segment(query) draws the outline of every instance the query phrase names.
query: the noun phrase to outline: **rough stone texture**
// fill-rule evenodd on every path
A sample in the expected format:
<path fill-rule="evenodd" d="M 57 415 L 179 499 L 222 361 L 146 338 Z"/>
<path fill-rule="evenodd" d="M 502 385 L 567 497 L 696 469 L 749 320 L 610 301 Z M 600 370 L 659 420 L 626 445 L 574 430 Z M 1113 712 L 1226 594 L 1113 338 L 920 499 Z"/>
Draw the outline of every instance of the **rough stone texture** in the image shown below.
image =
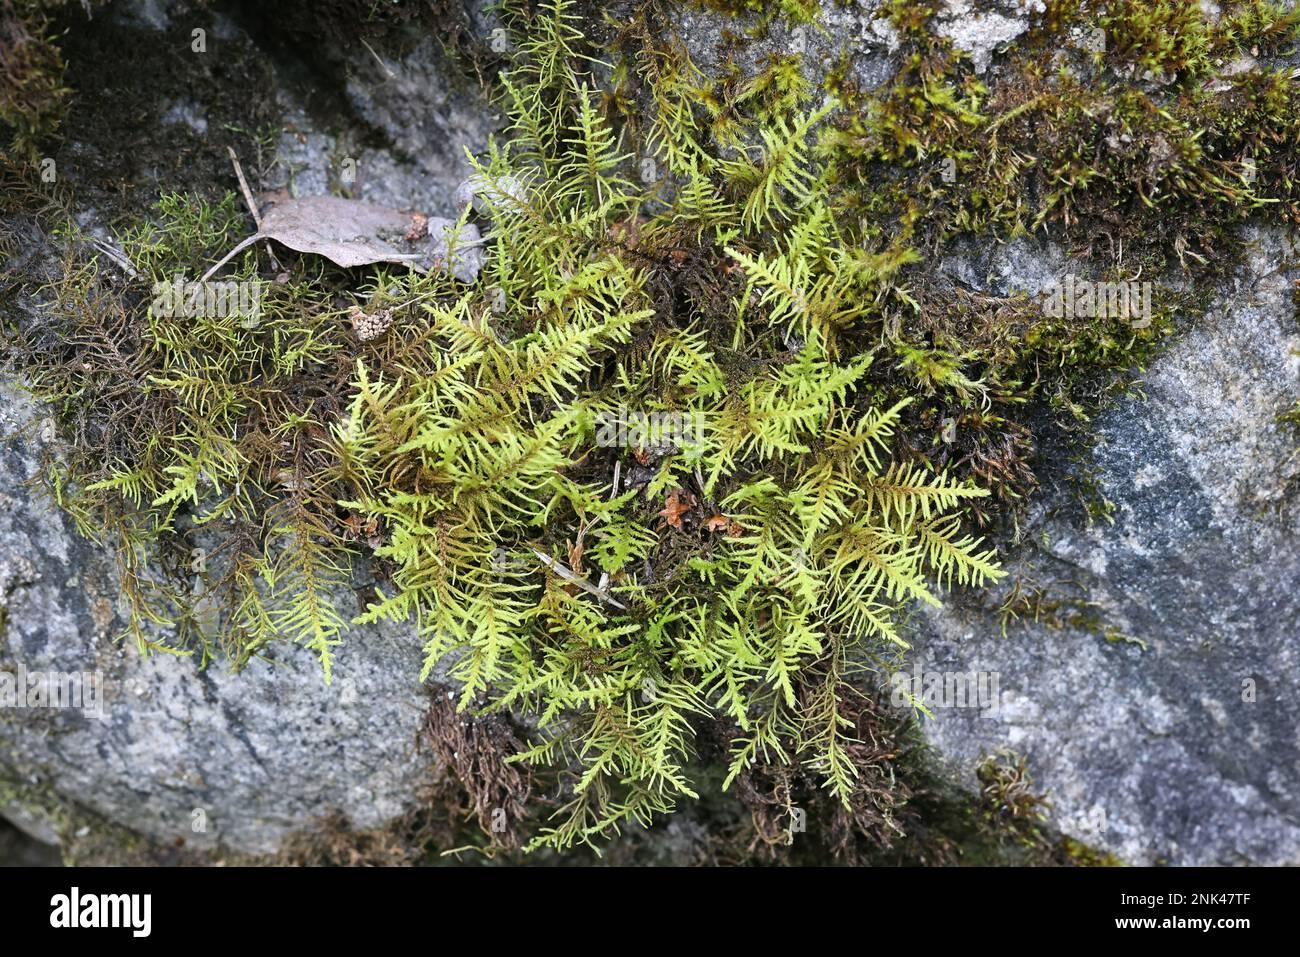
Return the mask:
<path fill-rule="evenodd" d="M 1005 746 L 1025 755 L 1037 782 L 1051 791 L 1054 823 L 1133 862 L 1208 865 L 1300 863 L 1300 503 L 1283 492 L 1298 470 L 1294 442 L 1274 421 L 1300 394 L 1300 334 L 1291 295 L 1296 272 L 1281 268 L 1294 254 L 1272 230 L 1249 235 L 1253 248 L 1248 268 L 1224 288 L 1205 316 L 1173 343 L 1144 378 L 1145 397 L 1126 398 L 1099 420 L 1095 464 L 1102 494 L 1115 503 L 1114 523 L 1081 521 L 1063 489 L 1041 500 L 1008 569 L 1061 595 L 1087 594 L 1103 624 L 1147 645 L 1108 641 L 1099 631 L 1012 624 L 1004 638 L 995 614 L 952 606 L 915 621 L 915 658 L 924 672 L 998 672 L 1003 701 L 997 712 L 937 708 L 926 734 L 968 780 L 979 756 Z M 967 274 L 993 276 L 991 288 L 1040 290 L 1045 276 L 1061 276 L 1060 258 L 1018 245 Z"/>
<path fill-rule="evenodd" d="M 339 657 L 331 687 L 325 687 L 315 655 L 293 646 L 280 646 L 236 676 L 218 662 L 203 670 L 194 659 L 160 655 L 143 658 L 134 647 L 112 641 L 115 595 L 111 558 L 79 537 L 63 515 L 22 488 L 38 467 L 41 448 L 39 412 L 9 384 L 0 388 L 0 430 L 8 437 L 34 424 L 36 433 L 7 441 L 0 461 L 0 576 L 7 627 L 0 643 L 0 665 L 8 670 L 21 664 L 30 672 L 100 672 L 105 690 L 104 717 L 72 709 L 0 709 L 0 752 L 6 776 L 167 844 L 184 837 L 189 847 L 271 852 L 286 832 L 305 827 L 331 807 L 340 809 L 361 826 L 381 824 L 408 809 L 428 774 L 416 751 L 416 733 L 428 701 L 418 682 L 421 649 L 410 629 L 356 629 Z M 206 833 L 192 830 L 195 810 L 207 816 Z"/>
<path fill-rule="evenodd" d="M 0 820 L 0 867 L 42 867 L 57 866 L 59 862 L 58 852 L 47 843 L 33 839 L 4 820 Z"/>
<path fill-rule="evenodd" d="M 425 37 L 412 50 L 373 55 L 360 45 L 341 50 L 337 75 L 346 77 L 344 93 L 353 128 L 341 127 L 339 113 L 321 111 L 300 88 L 288 84 L 276 90 L 287 128 L 276 147 L 282 164 L 267 181 L 267 188 L 291 187 L 300 195 L 325 194 L 335 181 L 347 187 L 354 197 L 394 207 L 417 209 L 429 215 L 454 216 L 459 213 L 452 201 L 457 186 L 472 172 L 465 153 L 485 150 L 494 117 L 485 99 L 464 88 L 464 81 L 452 87 L 445 78 L 448 68 L 433 38 Z M 371 133 L 380 132 L 378 144 Z"/>
<path fill-rule="evenodd" d="M 843 57 L 847 57 L 849 76 L 864 89 L 874 88 L 889 78 L 900 39 L 894 26 L 880 16 L 880 0 L 857 0 L 851 3 L 823 0 L 816 24 L 788 24 L 778 18 L 762 39 L 744 38 L 737 44 L 737 21 L 685 6 L 671 10 L 673 31 L 689 48 L 693 60 L 706 72 L 717 74 L 731 60 L 744 74 L 758 73 L 766 56 L 800 54 L 805 72 L 813 83 L 819 85 Z M 1043 0 L 946 0 L 933 22 L 934 29 L 970 55 L 978 74 L 988 70 L 995 54 L 1029 29 L 1030 15 L 1043 10 Z M 757 16 L 738 19 L 741 25 L 756 23 Z"/>
<path fill-rule="evenodd" d="M 1040 12 L 1044 9 L 1043 0 L 1014 0 L 997 5 L 972 3 L 968 0 L 947 0 L 935 23 L 936 32 L 951 39 L 954 45 L 970 54 L 977 73 L 984 73 L 989 66 L 994 53 L 1026 31 L 1029 26 L 1028 14 Z"/>

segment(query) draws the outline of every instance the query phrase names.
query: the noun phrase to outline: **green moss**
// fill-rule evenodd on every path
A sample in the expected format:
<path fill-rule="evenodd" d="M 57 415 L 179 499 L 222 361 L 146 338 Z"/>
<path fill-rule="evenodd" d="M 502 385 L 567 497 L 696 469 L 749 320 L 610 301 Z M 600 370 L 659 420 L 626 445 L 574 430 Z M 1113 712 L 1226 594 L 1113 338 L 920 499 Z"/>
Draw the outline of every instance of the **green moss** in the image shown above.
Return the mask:
<path fill-rule="evenodd" d="M 1124 0 L 1118 3 L 1110 3 L 1100 10 L 1097 22 L 1106 34 L 1106 58 L 1132 64 L 1156 74 L 1200 76 L 1210 69 L 1211 33 L 1199 5 L 1161 0 Z"/>
<path fill-rule="evenodd" d="M 296 639 L 321 658 L 327 680 L 350 613 L 343 605 L 352 573 L 368 566 L 382 583 L 359 620 L 407 619 L 420 623 L 428 670 L 449 666 L 468 709 L 478 699 L 535 715 L 541 728 L 519 762 L 585 768 L 555 821 L 532 841 L 562 847 L 594 841 L 698 794 L 687 774 L 701 719 L 735 721 L 726 785 L 778 753 L 809 764 L 843 808 L 867 807 L 845 708 L 852 656 L 865 638 L 897 642 L 892 618 L 906 600 L 934 601 L 934 583 L 976 584 L 999 576 L 990 552 L 963 530 L 959 508 L 987 492 L 890 454 L 907 397 L 885 395 L 869 379 L 873 292 L 897 266 L 848 246 L 830 209 L 826 180 L 809 172 L 811 130 L 822 114 L 796 110 L 799 88 L 778 82 L 751 92 L 777 118 L 750 130 L 762 146 L 753 152 L 713 152 L 697 111 L 656 113 L 636 155 L 654 155 L 666 179 L 633 185 L 613 126 L 584 82 L 582 51 L 564 3 L 528 19 L 519 64 L 502 83 L 513 134 L 483 160 L 480 174 L 496 191 L 490 267 L 475 285 L 377 271 L 349 303 L 336 304 L 344 280 L 299 257 L 285 279 L 270 286 L 260 314 L 172 315 L 149 303 L 159 284 L 213 260 L 237 238 L 235 202 L 165 196 L 151 223 L 118 234 L 129 265 L 124 276 L 72 233 L 60 280 L 35 293 L 48 301 L 40 328 L 14 330 L 36 394 L 55 403 L 80 442 L 70 462 L 49 472 L 51 488 L 86 533 L 116 542 L 135 641 L 143 648 L 246 660 L 273 640 Z M 607 443 L 601 418 L 650 415 L 699 424 L 699 432 Z M 352 307 L 390 321 L 386 335 L 360 340 L 342 320 Z M 260 263 L 251 249 L 229 279 L 253 282 Z"/>
<path fill-rule="evenodd" d="M 807 24 L 816 22 L 821 6 L 819 0 L 695 0 L 699 5 L 707 9 L 734 16 L 756 16 L 762 29 L 779 17 L 784 17 L 790 24 Z"/>
<path fill-rule="evenodd" d="M 563 782 L 544 770 L 528 782 L 526 795 L 520 791 L 521 780 L 504 760 L 520 732 L 501 716 L 457 716 L 441 694 L 432 703 L 428 732 L 442 739 L 434 772 L 421 804 L 381 829 L 359 829 L 333 811 L 290 838 L 272 863 L 321 865 L 394 864 L 462 864 L 794 866 L 835 864 L 853 866 L 1116 866 L 1116 858 L 1053 829 L 1042 818 L 1048 801 L 1034 790 L 1024 759 L 1004 751 L 980 763 L 979 790 L 967 793 L 948 781 L 910 716 L 869 695 L 853 698 L 845 711 L 864 749 L 857 755 L 866 782 L 850 808 L 827 795 L 811 770 L 777 762 L 755 765 L 726 793 L 719 793 L 719 764 L 736 732 L 722 722 L 702 724 L 692 772 L 702 783 L 701 798 L 676 812 L 682 820 L 669 831 L 660 825 L 632 828 L 598 848 L 579 847 L 562 854 L 543 848 L 524 855 L 515 844 L 518 834 L 542 826 L 560 803 L 551 796 L 564 793 Z"/>
<path fill-rule="evenodd" d="M 1284 464 L 1284 467 L 1292 467 L 1294 463 L 1300 462 L 1300 399 L 1295 405 L 1278 416 L 1278 422 L 1289 431 L 1297 443 L 1295 450 Z M 1300 487 L 1300 470 L 1296 470 L 1287 481 L 1287 491 L 1291 492 Z"/>
<path fill-rule="evenodd" d="M 1101 604 L 1090 599 L 1085 588 L 1075 581 L 1057 581 L 1045 586 L 1018 576 L 992 611 L 998 617 L 1004 637 L 1013 625 L 1032 623 L 1054 630 L 1067 629 L 1089 633 L 1102 638 L 1109 644 L 1132 644 L 1146 651 L 1149 645 L 1143 639 L 1129 635 L 1107 620 Z"/>
<path fill-rule="evenodd" d="M 1070 837 L 1065 837 L 1061 839 L 1060 850 L 1063 855 L 1076 866 L 1091 867 L 1116 867 L 1123 866 L 1123 862 L 1113 854 L 1095 848 Z"/>
<path fill-rule="evenodd" d="M 1294 162 L 1296 84 L 1287 69 L 1236 59 L 1245 52 L 1282 54 L 1294 45 L 1297 15 L 1269 2 L 1234 4 L 1217 24 L 1204 19 L 1196 5 L 1138 0 L 1121 4 L 1050 2 L 985 85 L 961 52 L 929 28 L 937 6 L 897 2 L 881 9 L 903 40 L 899 69 L 887 84 L 869 93 L 855 88 L 843 61 L 826 83 L 844 107 L 832 114 L 820 150 L 838 180 L 840 213 L 859 224 L 853 239 L 881 252 L 912 246 L 925 254 L 894 277 L 900 301 L 918 305 L 896 325 L 902 368 L 913 373 L 927 398 L 912 405 L 909 434 L 930 433 L 916 453 L 972 474 L 1007 504 L 1024 501 L 1035 485 L 1034 450 L 1044 445 L 1067 452 L 1087 445 L 1089 419 L 1111 397 L 1127 389 L 1180 323 L 1195 321 L 1216 279 L 1240 260 L 1239 229 L 1249 218 L 1263 214 L 1294 222 L 1297 178 Z M 929 264 L 959 243 L 1045 234 L 1064 244 L 1096 281 L 1121 281 L 1139 275 L 1155 284 L 1152 321 L 1139 328 L 1110 320 L 1047 317 L 1041 303 L 1018 296 L 975 296 L 934 281 Z M 1090 518 L 1106 518 L 1110 507 L 1080 470 L 1078 485 Z M 1052 414 L 1048 426 L 1034 416 L 1045 404 Z"/>
<path fill-rule="evenodd" d="M 1009 238 L 1052 224 L 1073 244 L 1090 251 L 1103 239 L 1107 256 L 1156 275 L 1172 264 L 1222 270 L 1232 263 L 1233 229 L 1259 210 L 1270 209 L 1292 221 L 1297 197 L 1292 142 L 1296 133 L 1295 84 L 1286 70 L 1256 64 L 1223 72 L 1241 51 L 1244 36 L 1267 38 L 1274 48 L 1293 43 L 1298 18 L 1266 4 L 1249 4 L 1213 27 L 1195 5 L 1157 0 L 1134 0 L 1095 9 L 1088 5 L 1054 3 L 1012 52 L 992 91 L 976 80 L 958 51 L 925 28 L 932 9 L 908 4 L 885 8 L 905 40 L 903 67 L 883 91 L 853 99 L 854 108 L 838 118 L 830 147 L 859 160 L 860 207 L 876 221 L 892 223 L 909 241 L 921 226 L 927 248 L 963 234 L 992 232 Z M 1097 31 L 1098 47 L 1088 46 L 1089 31 Z"/>

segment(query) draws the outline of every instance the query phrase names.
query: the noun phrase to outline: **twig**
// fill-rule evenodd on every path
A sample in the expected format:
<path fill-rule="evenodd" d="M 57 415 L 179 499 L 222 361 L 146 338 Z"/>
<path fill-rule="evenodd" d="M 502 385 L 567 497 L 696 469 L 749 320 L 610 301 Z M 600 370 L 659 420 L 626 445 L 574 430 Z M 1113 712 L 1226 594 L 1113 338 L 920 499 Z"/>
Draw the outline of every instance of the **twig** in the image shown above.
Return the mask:
<path fill-rule="evenodd" d="M 198 283 L 204 283 L 218 270 L 232 259 L 240 252 L 257 242 L 268 237 L 260 231 L 243 240 L 206 272 L 201 278 Z"/>
<path fill-rule="evenodd" d="M 262 223 L 260 214 L 242 169 L 241 165 L 233 148 L 228 146 L 227 150 L 233 165 L 245 201 L 254 220 L 257 232 L 262 232 Z"/>
<path fill-rule="evenodd" d="M 138 272 L 123 253 L 107 242 L 97 239 L 92 239 L 91 244 L 98 250 L 106 255 L 130 277 L 135 278 Z"/>
<path fill-rule="evenodd" d="M 384 62 L 366 40 L 362 37 L 361 42 L 384 70 L 388 74 L 390 78 L 396 78 L 396 74 Z"/>
<path fill-rule="evenodd" d="M 228 150 L 244 199 L 255 224 L 257 232 L 262 232 L 262 222 L 259 210 L 246 179 L 241 165 L 233 148 L 228 146 Z M 266 248 L 273 269 L 279 271 L 281 267 L 268 238 Z"/>
<path fill-rule="evenodd" d="M 626 607 L 620 603 L 606 592 L 577 575 L 566 566 L 534 547 L 531 549 L 541 562 L 561 577 L 577 585 L 585 591 L 619 609 L 626 611 Z"/>

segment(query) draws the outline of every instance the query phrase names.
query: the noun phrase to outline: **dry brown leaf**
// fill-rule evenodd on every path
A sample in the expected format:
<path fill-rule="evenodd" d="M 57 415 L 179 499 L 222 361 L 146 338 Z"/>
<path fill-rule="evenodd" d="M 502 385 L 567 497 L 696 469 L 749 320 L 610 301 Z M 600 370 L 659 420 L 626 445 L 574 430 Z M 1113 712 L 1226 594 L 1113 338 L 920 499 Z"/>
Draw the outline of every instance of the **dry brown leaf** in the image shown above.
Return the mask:
<path fill-rule="evenodd" d="M 633 215 L 610 226 L 607 233 L 612 242 L 621 244 L 631 249 L 637 248 L 641 237 L 641 227 L 649 220 L 643 216 Z"/>
<path fill-rule="evenodd" d="M 742 535 L 744 530 L 742 526 L 732 519 L 720 513 L 715 513 L 705 521 L 702 527 L 711 532 L 722 532 L 731 537 L 736 537 Z"/>
<path fill-rule="evenodd" d="M 682 516 L 690 511 L 695 502 L 694 495 L 681 489 L 677 488 L 668 493 L 665 508 L 657 514 L 666 520 L 671 527 L 680 529 L 682 525 Z"/>
<path fill-rule="evenodd" d="M 399 248 L 412 224 L 412 216 L 399 211 L 367 202 L 327 196 L 314 196 L 281 200 L 262 213 L 262 232 L 268 237 L 299 252 L 322 255 L 344 268 L 382 262 L 412 262 L 420 258 L 421 254 Z"/>
<path fill-rule="evenodd" d="M 261 211 L 261 227 L 256 234 L 244 240 L 204 275 L 204 281 L 242 249 L 262 239 L 270 239 L 298 252 L 320 255 L 345 268 L 381 263 L 407 263 L 420 272 L 441 268 L 450 257 L 455 278 L 468 282 L 474 279 L 482 265 L 481 237 L 475 224 L 461 226 L 452 255 L 448 257 L 448 238 L 457 225 L 450 220 L 408 213 L 372 203 L 329 196 L 288 197 L 278 194 L 263 196 L 272 202 Z"/>
<path fill-rule="evenodd" d="M 580 539 L 576 544 L 572 543 L 568 544 L 567 549 L 570 568 L 578 575 L 586 575 L 585 568 L 583 564 L 584 546 Z"/>

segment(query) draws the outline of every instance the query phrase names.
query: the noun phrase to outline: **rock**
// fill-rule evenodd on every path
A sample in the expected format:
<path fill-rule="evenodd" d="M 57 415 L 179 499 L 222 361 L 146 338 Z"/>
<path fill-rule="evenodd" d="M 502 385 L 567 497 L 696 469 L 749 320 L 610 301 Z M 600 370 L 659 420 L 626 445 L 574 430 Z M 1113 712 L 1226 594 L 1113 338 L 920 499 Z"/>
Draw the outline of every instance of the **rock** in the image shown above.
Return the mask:
<path fill-rule="evenodd" d="M 721 76 L 733 62 L 744 76 L 757 75 L 771 56 L 800 55 L 803 71 L 813 86 L 819 88 L 843 57 L 847 61 L 850 79 L 869 91 L 887 80 L 894 69 L 892 56 L 899 47 L 899 37 L 889 21 L 877 17 L 881 4 L 876 0 L 861 0 L 848 4 L 824 0 L 815 24 L 790 24 L 779 17 L 770 23 L 762 39 L 735 40 L 758 22 L 757 16 L 729 16 L 683 4 L 667 8 L 672 35 L 680 39 L 697 65 L 706 75 Z M 636 4 L 619 6 L 616 14 L 624 19 L 631 17 Z"/>
<path fill-rule="evenodd" d="M 11 867 L 15 866 L 38 867 L 58 866 L 59 862 L 58 853 L 47 843 L 31 837 L 4 820 L 0 820 L 0 867 Z"/>
<path fill-rule="evenodd" d="M 412 51 L 391 59 L 380 56 L 378 61 L 359 46 L 348 48 L 353 57 L 346 66 L 346 95 L 357 115 L 383 130 L 388 144 L 383 153 L 408 160 L 424 181 L 422 192 L 429 195 L 428 212 L 452 216 L 456 214 L 452 198 L 459 182 L 471 171 L 465 152 L 479 153 L 485 149 L 494 120 L 483 94 L 469 95 L 463 86 L 450 83 L 453 72 L 433 37 L 425 37 Z M 383 157 L 365 153 L 358 166 L 363 170 L 373 162 L 375 174 L 384 169 Z M 372 187 L 377 194 L 383 188 L 377 185 Z"/>
<path fill-rule="evenodd" d="M 954 45 L 970 54 L 976 73 L 984 73 L 988 68 L 995 52 L 1029 29 L 1029 14 L 1040 13 L 1046 8 L 1043 0 L 1010 0 L 1001 4 L 1008 12 L 982 9 L 969 0 L 948 0 L 934 24 L 938 33 L 951 39 Z"/>
<path fill-rule="evenodd" d="M 1210 309 L 1159 358 L 1142 381 L 1146 397 L 1125 398 L 1099 419 L 1095 464 L 1101 494 L 1115 503 L 1113 524 L 1083 521 L 1061 489 L 1037 503 L 1023 544 L 1012 550 L 1009 571 L 1058 593 L 1097 603 L 1092 627 L 1011 624 L 1003 638 L 997 614 L 955 601 L 914 621 L 914 657 L 921 671 L 997 673 L 1003 701 L 1000 710 L 940 708 L 922 725 L 929 739 L 969 783 L 979 756 L 1005 746 L 1025 755 L 1037 784 L 1049 790 L 1056 825 L 1131 862 L 1185 865 L 1300 864 L 1300 503 L 1283 493 L 1298 471 L 1294 442 L 1274 420 L 1300 396 L 1300 336 L 1291 295 L 1295 271 L 1282 266 L 1290 251 L 1276 230 L 1250 234 L 1253 250 L 1247 268 L 1223 287 Z M 969 271 L 1034 291 L 1060 269 L 1058 256 L 1031 257 L 1020 243 L 997 261 Z"/>
<path fill-rule="evenodd" d="M 873 89 L 890 77 L 900 41 L 896 28 L 881 15 L 882 4 L 876 0 L 863 0 L 846 4 L 827 0 L 823 2 L 815 24 L 790 24 L 779 18 L 772 22 L 762 39 L 749 39 L 737 45 L 733 38 L 739 32 L 736 19 L 682 5 L 670 10 L 676 35 L 681 37 L 692 57 L 704 72 L 719 75 L 731 60 L 747 74 L 757 73 L 767 56 L 796 54 L 803 57 L 803 70 L 812 83 L 819 86 L 842 58 L 846 56 L 851 78 L 864 89 Z M 935 30 L 971 56 L 976 73 L 985 73 L 997 52 L 1029 29 L 1030 15 L 1043 12 L 1044 0 L 1006 0 L 977 4 L 968 0 L 946 0 L 932 24 Z M 752 25 L 758 18 L 740 18 L 740 24 Z"/>
<path fill-rule="evenodd" d="M 360 827 L 380 825 L 409 809 L 429 774 L 416 749 L 416 732 L 427 706 L 427 691 L 419 684 L 420 643 L 410 627 L 357 628 L 347 638 L 353 652 L 339 657 L 331 687 L 325 687 L 315 655 L 295 646 L 279 646 L 235 676 L 224 664 L 158 654 L 145 658 L 132 646 L 115 643 L 117 593 L 111 556 L 79 536 L 62 513 L 24 489 L 50 445 L 39 438 L 41 413 L 10 381 L 0 385 L 0 431 L 10 437 L 0 454 L 0 581 L 6 626 L 0 646 L 0 668 L 38 673 L 97 673 L 105 691 L 103 715 L 67 708 L 0 708 L 0 797 L 7 778 L 45 795 L 169 845 L 182 838 L 190 849 L 273 853 L 285 833 L 306 828 L 330 808 L 338 808 Z"/>
<path fill-rule="evenodd" d="M 472 205 L 475 211 L 481 214 L 490 215 L 493 205 L 510 211 L 520 211 L 526 204 L 528 200 L 527 188 L 514 177 L 508 176 L 503 178 L 500 183 L 494 185 L 482 174 L 475 173 L 462 182 L 457 188 L 455 195 L 456 206 L 461 209 Z"/>

